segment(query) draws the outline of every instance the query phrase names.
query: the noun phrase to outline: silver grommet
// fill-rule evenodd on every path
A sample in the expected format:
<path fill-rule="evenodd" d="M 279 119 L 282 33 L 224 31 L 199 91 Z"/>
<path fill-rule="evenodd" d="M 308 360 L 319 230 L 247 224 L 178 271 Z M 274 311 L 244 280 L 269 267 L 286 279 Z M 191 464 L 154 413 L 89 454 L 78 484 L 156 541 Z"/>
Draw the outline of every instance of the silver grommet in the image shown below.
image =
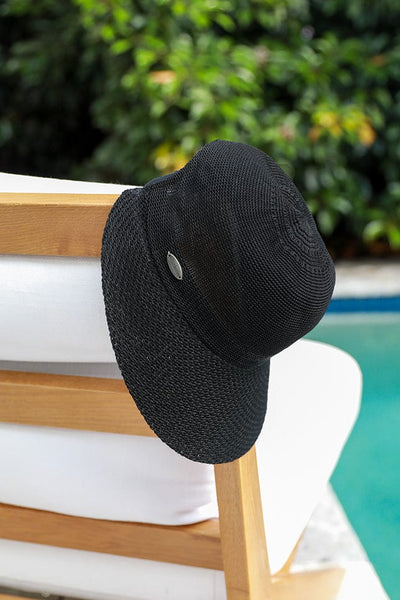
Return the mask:
<path fill-rule="evenodd" d="M 181 280 L 183 279 L 183 273 L 182 268 L 178 260 L 172 253 L 168 251 L 167 256 L 167 263 L 170 270 L 172 274 L 176 279 Z"/>

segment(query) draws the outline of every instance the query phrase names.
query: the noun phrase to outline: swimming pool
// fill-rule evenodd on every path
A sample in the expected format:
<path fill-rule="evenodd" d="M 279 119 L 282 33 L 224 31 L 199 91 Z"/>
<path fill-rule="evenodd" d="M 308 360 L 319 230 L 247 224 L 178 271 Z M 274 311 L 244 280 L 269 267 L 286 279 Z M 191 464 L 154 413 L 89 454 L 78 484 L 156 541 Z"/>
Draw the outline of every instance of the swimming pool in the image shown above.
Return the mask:
<path fill-rule="evenodd" d="M 332 484 L 344 508 L 383 584 L 392 600 L 400 600 L 400 312 L 396 310 L 400 303 L 400 298 L 387 300 L 369 299 L 365 301 L 333 301 L 330 310 L 318 326 L 307 337 L 329 343 L 346 350 L 356 358 L 362 370 L 364 383 L 362 407 L 358 420 L 332 478 Z M 352 312 L 358 308 L 368 312 Z"/>

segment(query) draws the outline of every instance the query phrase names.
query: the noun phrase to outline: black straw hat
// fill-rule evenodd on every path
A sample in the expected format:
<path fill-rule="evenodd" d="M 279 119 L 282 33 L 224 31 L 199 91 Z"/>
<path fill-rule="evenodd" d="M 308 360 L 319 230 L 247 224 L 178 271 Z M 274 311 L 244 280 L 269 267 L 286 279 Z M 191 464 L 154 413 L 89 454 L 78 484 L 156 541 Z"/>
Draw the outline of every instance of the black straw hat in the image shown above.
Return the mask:
<path fill-rule="evenodd" d="M 284 349 L 313 328 L 325 313 L 333 291 L 335 276 L 333 264 L 303 198 L 291 180 L 267 154 L 246 144 L 217 140 L 205 146 L 179 171 L 151 181 L 142 188 L 126 190 L 117 200 L 110 213 L 104 231 L 102 251 L 102 278 L 107 320 L 115 355 L 128 389 L 148 424 L 166 444 L 189 459 L 209 463 L 229 462 L 241 456 L 251 448 L 260 433 L 266 412 L 270 357 Z"/>

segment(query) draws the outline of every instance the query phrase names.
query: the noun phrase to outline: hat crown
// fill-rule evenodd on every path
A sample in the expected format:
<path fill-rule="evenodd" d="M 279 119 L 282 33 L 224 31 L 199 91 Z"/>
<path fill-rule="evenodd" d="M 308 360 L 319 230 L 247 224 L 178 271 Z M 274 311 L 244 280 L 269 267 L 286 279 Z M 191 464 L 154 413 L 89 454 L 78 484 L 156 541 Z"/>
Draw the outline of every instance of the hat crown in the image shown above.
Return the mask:
<path fill-rule="evenodd" d="M 245 144 L 216 140 L 202 148 L 183 169 L 165 178 L 151 182 L 144 188 L 148 201 L 148 230 L 150 246 L 164 284 L 196 333 L 212 350 L 227 360 L 240 364 L 248 364 L 274 355 L 312 329 L 324 314 L 332 294 L 335 278 L 333 264 L 304 200 L 292 181 L 276 163 L 262 151 Z M 173 278 L 166 261 L 168 251 L 176 257 L 182 268 L 182 282 Z"/>

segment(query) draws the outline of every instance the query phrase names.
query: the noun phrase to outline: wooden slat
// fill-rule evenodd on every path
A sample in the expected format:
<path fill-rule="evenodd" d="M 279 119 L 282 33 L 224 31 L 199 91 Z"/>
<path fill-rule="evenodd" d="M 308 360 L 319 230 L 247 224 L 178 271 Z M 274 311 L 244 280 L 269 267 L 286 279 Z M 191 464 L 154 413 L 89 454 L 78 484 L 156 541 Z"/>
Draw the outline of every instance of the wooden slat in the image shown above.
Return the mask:
<path fill-rule="evenodd" d="M 0 371 L 0 422 L 4 422 L 107 432 L 149 436 L 155 435 L 143 418 L 122 380 L 88 377 L 19 372 L 13 371 Z"/>
<path fill-rule="evenodd" d="M 86 256 L 91 257 L 100 256 L 102 235 L 108 214 L 119 194 L 93 194 L 15 193 L 1 192 L 0 197 L 0 254 L 56 255 L 61 256 Z"/>
<path fill-rule="evenodd" d="M 118 555 L 222 570 L 221 546 L 218 520 L 214 519 L 186 526 L 166 526 L 110 521 L 78 517 L 31 509 L 0 504 L 0 538 Z"/>
<path fill-rule="evenodd" d="M 24 597 L 18 595 L 0 594 L 0 600 L 35 600 L 33 596 L 28 595 L 22 596 Z M 43 598 L 45 596 L 36 595 L 36 599 L 39 598 Z"/>
<path fill-rule="evenodd" d="M 302 539 L 302 537 L 304 533 L 304 530 L 294 547 L 288 558 L 285 563 L 280 570 L 278 574 L 281 576 L 288 574 L 290 571 L 295 558 L 297 553 L 298 548 Z"/>
<path fill-rule="evenodd" d="M 264 525 L 259 485 L 255 446 L 250 451 L 239 459 L 226 464 L 215 465 L 215 474 L 219 513 L 224 570 L 228 600 L 269 600 L 276 597 L 272 595 L 271 578 L 265 536 Z"/>
<path fill-rule="evenodd" d="M 273 594 L 273 600 L 336 600 L 345 574 L 344 568 L 328 568 L 326 569 L 316 570 L 299 573 L 292 573 L 282 576 L 277 576 L 272 578 Z"/>

